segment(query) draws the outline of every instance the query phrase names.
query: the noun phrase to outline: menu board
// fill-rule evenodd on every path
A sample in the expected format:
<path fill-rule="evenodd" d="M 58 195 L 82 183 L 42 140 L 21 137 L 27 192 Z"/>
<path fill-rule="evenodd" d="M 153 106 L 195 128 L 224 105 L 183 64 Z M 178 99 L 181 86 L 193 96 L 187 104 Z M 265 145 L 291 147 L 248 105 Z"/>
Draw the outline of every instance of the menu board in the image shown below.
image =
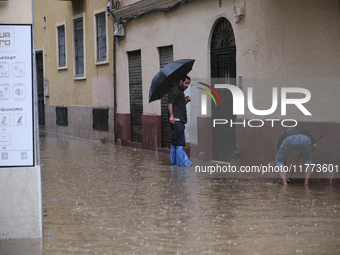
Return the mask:
<path fill-rule="evenodd" d="M 13 166 L 34 166 L 34 155 L 33 102 L 32 49 L 32 25 L 0 25 L 0 167 Z"/>

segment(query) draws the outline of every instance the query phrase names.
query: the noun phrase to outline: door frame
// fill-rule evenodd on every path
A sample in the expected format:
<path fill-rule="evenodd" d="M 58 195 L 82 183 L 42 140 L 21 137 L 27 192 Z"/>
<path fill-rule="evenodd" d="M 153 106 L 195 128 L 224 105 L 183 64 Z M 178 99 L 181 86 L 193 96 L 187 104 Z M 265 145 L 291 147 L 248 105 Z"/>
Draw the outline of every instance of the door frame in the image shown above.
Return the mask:
<path fill-rule="evenodd" d="M 224 17 L 219 17 L 213 25 L 210 40 L 210 75 L 213 82 L 213 78 L 224 79 L 226 77 L 219 77 L 218 70 L 219 65 L 218 60 L 218 55 L 225 55 L 230 56 L 224 60 L 225 65 L 230 67 L 228 80 L 228 84 L 236 85 L 236 45 L 234 32 L 231 23 Z M 216 161 L 230 162 L 234 152 L 236 149 L 236 131 L 234 126 L 222 125 L 224 126 L 217 126 L 212 128 L 212 159 Z M 236 117 L 233 113 L 233 104 L 231 92 L 227 90 L 217 89 L 216 90 L 224 100 L 223 105 L 217 107 L 225 107 L 218 109 L 212 108 L 212 122 L 216 114 L 219 115 L 223 114 L 224 119 L 235 121 Z M 221 118 L 221 116 L 217 116 L 216 118 Z M 223 21 L 225 24 L 220 25 Z"/>
<path fill-rule="evenodd" d="M 37 90 L 37 94 L 38 112 L 39 126 L 45 126 L 45 87 L 44 89 L 45 83 L 45 78 L 44 80 L 45 75 L 45 71 L 44 64 L 45 66 L 44 54 L 44 50 L 42 49 L 38 49 L 40 50 L 36 50 L 35 55 L 36 74 Z M 38 54 L 40 55 L 41 53 L 42 65 L 42 79 L 39 79 L 40 72 L 38 68 L 38 63 L 37 58 Z"/>

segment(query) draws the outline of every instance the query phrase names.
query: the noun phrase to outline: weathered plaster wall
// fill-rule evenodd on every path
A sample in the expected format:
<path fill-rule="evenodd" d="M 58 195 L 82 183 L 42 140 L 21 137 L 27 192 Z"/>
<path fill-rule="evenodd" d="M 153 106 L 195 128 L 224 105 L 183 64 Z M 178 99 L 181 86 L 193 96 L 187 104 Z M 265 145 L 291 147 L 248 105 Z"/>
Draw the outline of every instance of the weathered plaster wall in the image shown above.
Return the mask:
<path fill-rule="evenodd" d="M 127 52 L 140 49 L 142 57 L 142 69 L 144 114 L 160 114 L 160 105 L 159 101 L 148 104 L 148 96 L 149 88 L 152 78 L 159 69 L 159 59 L 157 47 L 173 45 L 174 53 L 174 59 L 185 58 L 195 58 L 196 62 L 190 76 L 196 78 L 206 78 L 210 76 L 210 40 L 213 27 L 217 19 L 221 17 L 227 18 L 232 24 L 236 38 L 237 56 L 237 76 L 248 78 L 334 78 L 339 76 L 340 68 L 338 61 L 339 57 L 340 27 L 339 2 L 335 0 L 325 2 L 320 0 L 285 1 L 281 0 L 271 1 L 267 0 L 245 1 L 246 14 L 244 19 L 236 24 L 233 13 L 234 1 L 223 1 L 220 8 L 217 1 L 207 1 L 197 0 L 180 6 L 176 11 L 167 13 L 156 12 L 139 17 L 126 23 L 126 35 L 119 44 L 117 48 L 118 68 L 118 113 L 129 113 L 128 65 Z M 271 91 L 267 93 L 261 93 L 255 94 L 254 101 L 258 102 L 258 107 L 266 109 Z M 323 109 L 327 108 L 329 102 L 317 100 L 314 104 Z M 297 108 L 292 115 L 306 121 Z M 340 121 L 336 112 L 326 121 Z M 313 121 L 325 121 L 325 117 L 321 119 L 314 118 Z M 243 117 L 248 118 L 253 117 L 249 112 Z M 329 93 L 330 98 L 336 97 L 336 93 Z M 262 90 L 264 85 L 258 85 Z"/>
<path fill-rule="evenodd" d="M 0 194 L 1 192 L 0 201 L 1 206 L 0 209 L 0 239 L 11 239 L 34 238 L 42 238 L 42 206 L 41 181 L 40 166 L 34 167 L 4 168 L 1 168 L 0 175 Z"/>
<path fill-rule="evenodd" d="M 8 1 L 1 1 L 0 4 L 0 19 L 1 23 L 6 24 L 31 24 L 32 22 L 32 7 L 31 0 L 12 0 Z"/>

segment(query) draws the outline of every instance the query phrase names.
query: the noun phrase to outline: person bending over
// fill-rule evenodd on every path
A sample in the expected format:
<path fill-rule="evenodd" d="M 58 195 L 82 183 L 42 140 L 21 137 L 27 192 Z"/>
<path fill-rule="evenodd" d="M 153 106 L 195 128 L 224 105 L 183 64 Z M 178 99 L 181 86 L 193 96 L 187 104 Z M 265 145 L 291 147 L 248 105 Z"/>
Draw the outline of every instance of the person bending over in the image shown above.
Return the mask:
<path fill-rule="evenodd" d="M 286 158 L 294 151 L 299 151 L 301 155 L 304 159 L 305 164 L 312 164 L 312 152 L 316 147 L 315 141 L 313 137 L 305 128 L 297 127 L 285 127 L 279 139 L 277 147 L 278 151 L 276 155 L 276 164 L 279 168 L 285 166 Z M 307 166 L 305 174 L 305 185 L 309 185 L 309 179 L 311 172 L 311 166 Z M 280 175 L 282 179 L 283 185 L 287 185 L 286 173 L 284 171 L 280 171 Z"/>

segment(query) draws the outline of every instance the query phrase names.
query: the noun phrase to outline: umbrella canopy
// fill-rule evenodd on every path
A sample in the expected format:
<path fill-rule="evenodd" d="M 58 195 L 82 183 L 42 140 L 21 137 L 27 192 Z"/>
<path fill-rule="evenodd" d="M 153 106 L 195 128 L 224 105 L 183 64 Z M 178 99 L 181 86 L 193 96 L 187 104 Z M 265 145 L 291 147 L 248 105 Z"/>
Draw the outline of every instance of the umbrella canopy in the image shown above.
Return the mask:
<path fill-rule="evenodd" d="M 162 98 L 166 94 L 167 94 L 169 90 L 179 82 L 180 78 L 188 74 L 192 69 L 195 59 L 181 59 L 179 60 L 173 61 L 169 63 L 160 70 L 153 78 L 149 92 L 149 102 L 151 102 Z"/>

